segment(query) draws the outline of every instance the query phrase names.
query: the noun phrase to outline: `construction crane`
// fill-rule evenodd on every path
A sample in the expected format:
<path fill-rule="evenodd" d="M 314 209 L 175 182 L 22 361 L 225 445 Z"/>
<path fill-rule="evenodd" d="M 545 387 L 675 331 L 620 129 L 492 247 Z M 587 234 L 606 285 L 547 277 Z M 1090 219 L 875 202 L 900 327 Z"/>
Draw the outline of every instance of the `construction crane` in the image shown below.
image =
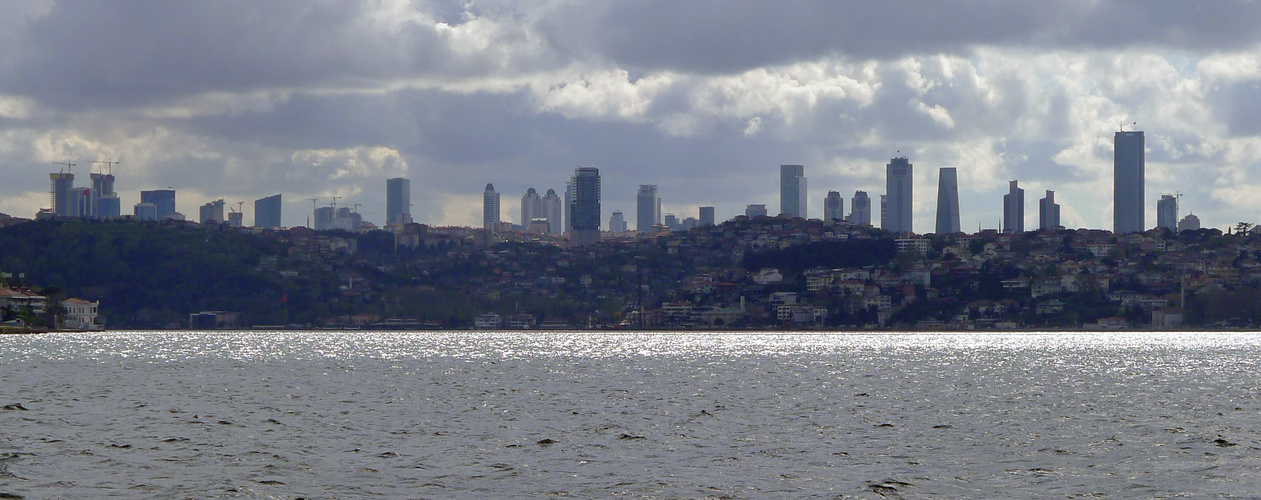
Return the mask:
<path fill-rule="evenodd" d="M 332 200 L 331 206 L 335 209 L 336 209 L 336 201 L 339 199 L 344 198 L 341 196 L 333 196 L 328 198 Z"/>
<path fill-rule="evenodd" d="M 110 157 L 107 161 L 95 161 L 91 163 L 96 164 L 105 164 L 107 169 L 107 174 L 112 176 L 112 165 L 119 164 L 120 162 L 112 160 Z"/>
<path fill-rule="evenodd" d="M 72 174 L 72 167 L 77 165 L 76 163 L 66 162 L 51 162 L 52 164 L 61 165 L 65 166 L 68 172 Z"/>
<path fill-rule="evenodd" d="M 352 205 L 355 207 L 351 210 L 356 213 L 358 212 L 358 208 L 363 205 L 359 203 L 356 203 Z"/>

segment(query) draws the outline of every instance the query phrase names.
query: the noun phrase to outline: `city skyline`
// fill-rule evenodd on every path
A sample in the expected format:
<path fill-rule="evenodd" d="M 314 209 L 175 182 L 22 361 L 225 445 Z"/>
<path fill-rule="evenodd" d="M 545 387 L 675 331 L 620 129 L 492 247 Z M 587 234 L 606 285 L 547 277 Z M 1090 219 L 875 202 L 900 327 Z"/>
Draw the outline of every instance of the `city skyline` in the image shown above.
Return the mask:
<path fill-rule="evenodd" d="M 635 190 L 611 187 L 655 183 L 664 194 L 662 212 L 693 215 L 699 206 L 714 206 L 719 220 L 740 213 L 748 203 L 778 208 L 778 186 L 763 175 L 768 165 L 806 164 L 816 193 L 805 216 L 822 218 L 821 192 L 883 194 L 885 162 L 900 151 L 922 167 L 913 175 L 914 192 L 932 194 L 939 165 L 959 167 L 961 227 L 992 226 L 1001 218 L 999 199 L 1012 178 L 1034 193 L 1055 189 L 1065 227 L 1112 228 L 1110 136 L 1123 124 L 1146 130 L 1146 194 L 1182 192 L 1181 209 L 1215 228 L 1257 218 L 1261 201 L 1249 194 L 1261 186 L 1261 117 L 1241 111 L 1256 108 L 1261 77 L 1261 37 L 1246 22 L 1261 15 L 1261 5 L 1231 2 L 1193 5 L 1107 1 L 1025 4 L 939 4 L 906 10 L 883 4 L 829 2 L 729 7 L 706 1 L 682 7 L 687 23 L 656 2 L 501 4 L 470 2 L 239 5 L 67 3 L 42 0 L 9 2 L 0 56 L 0 212 L 26 218 L 47 207 L 50 162 L 81 162 L 75 173 L 87 178 L 86 161 L 113 158 L 123 213 L 131 213 L 140 192 L 175 187 L 179 212 L 194 219 L 201 204 L 223 198 L 229 206 L 283 191 L 285 226 L 304 225 L 312 198 L 341 197 L 341 203 L 358 203 L 376 226 L 387 222 L 381 183 L 399 177 L 412 179 L 413 220 L 430 225 L 479 225 L 477 188 L 490 181 L 515 199 L 529 187 L 561 187 L 575 164 L 601 168 L 607 207 L 631 213 Z M 914 200 L 914 232 L 933 230 L 935 199 L 925 195 Z M 1155 196 L 1143 199 L 1144 222 L 1156 221 Z M 1025 227 L 1036 227 L 1032 210 L 1026 210 Z"/>

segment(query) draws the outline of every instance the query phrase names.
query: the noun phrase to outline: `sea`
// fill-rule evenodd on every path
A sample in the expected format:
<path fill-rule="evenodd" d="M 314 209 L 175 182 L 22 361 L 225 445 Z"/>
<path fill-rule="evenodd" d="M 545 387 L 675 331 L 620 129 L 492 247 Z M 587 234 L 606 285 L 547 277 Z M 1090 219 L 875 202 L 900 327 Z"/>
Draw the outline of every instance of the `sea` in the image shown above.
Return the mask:
<path fill-rule="evenodd" d="M 0 498 L 320 499 L 386 498 L 1261 498 L 1261 334 L 1248 332 L 796 333 L 287 332 L 115 332 L 0 335 Z"/>

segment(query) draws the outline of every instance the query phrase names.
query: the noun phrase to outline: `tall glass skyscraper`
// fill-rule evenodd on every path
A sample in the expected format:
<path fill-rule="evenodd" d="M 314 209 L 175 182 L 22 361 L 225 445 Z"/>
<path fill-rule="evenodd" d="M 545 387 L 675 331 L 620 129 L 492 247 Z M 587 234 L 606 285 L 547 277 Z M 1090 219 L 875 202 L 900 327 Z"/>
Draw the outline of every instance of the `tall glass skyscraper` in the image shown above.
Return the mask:
<path fill-rule="evenodd" d="M 850 223 L 871 226 L 871 201 L 867 193 L 861 190 L 857 190 L 851 200 L 851 212 L 847 219 Z"/>
<path fill-rule="evenodd" d="M 550 234 L 557 235 L 563 234 L 564 230 L 563 220 L 564 208 L 564 204 L 559 196 L 554 189 L 549 189 L 543 197 L 541 201 L 542 212 L 541 216 L 546 218 L 548 225 Z"/>
<path fill-rule="evenodd" d="M 599 169 L 592 167 L 578 167 L 570 181 L 573 187 L 573 196 L 570 202 L 572 217 L 570 241 L 571 245 L 582 246 L 600 242 L 601 207 L 600 205 L 601 191 Z"/>
<path fill-rule="evenodd" d="M 781 204 L 780 213 L 803 218 L 807 216 L 807 180 L 804 175 L 804 165 L 781 165 L 781 189 L 780 198 Z"/>
<path fill-rule="evenodd" d="M 886 197 L 882 205 L 882 229 L 894 233 L 913 233 L 912 207 L 913 193 L 913 166 L 906 157 L 895 157 L 887 164 L 886 173 Z"/>
<path fill-rule="evenodd" d="M 935 234 L 951 234 L 960 232 L 959 199 L 957 181 L 957 167 L 941 167 L 939 171 L 939 187 L 938 191 Z"/>
<path fill-rule="evenodd" d="M 1024 189 L 1017 187 L 1018 181 L 1014 180 L 1009 183 L 1009 194 L 1003 196 L 1003 211 L 1004 215 L 1003 220 L 1004 224 L 1003 231 L 1009 233 L 1019 233 L 1024 232 Z"/>
<path fill-rule="evenodd" d="M 829 191 L 826 196 L 824 202 L 824 212 L 823 221 L 840 220 L 844 219 L 844 208 L 843 199 L 837 191 Z"/>
<path fill-rule="evenodd" d="M 496 192 L 492 184 L 488 183 L 484 191 L 483 222 L 483 228 L 492 231 L 497 231 L 499 223 L 501 219 L 500 202 L 500 194 Z"/>
<path fill-rule="evenodd" d="M 1114 136 L 1114 233 L 1125 233 L 1142 232 L 1144 228 L 1144 197 L 1145 167 L 1144 136 L 1142 131 L 1118 131 Z"/>
<path fill-rule="evenodd" d="M 1166 228 L 1176 231 L 1178 218 L 1178 201 L 1176 196 L 1169 194 L 1163 194 L 1157 203 L 1157 228 Z"/>
<path fill-rule="evenodd" d="M 658 189 L 656 185 L 640 185 L 637 193 L 636 202 L 636 230 L 643 234 L 651 233 L 653 226 L 661 223 L 660 199 L 658 195 Z"/>
<path fill-rule="evenodd" d="M 1054 200 L 1054 191 L 1048 189 L 1044 198 L 1039 201 L 1039 229 L 1044 230 L 1053 230 L 1060 225 L 1060 206 Z"/>
<path fill-rule="evenodd" d="M 530 187 L 521 200 L 521 205 L 520 224 L 523 229 L 528 229 L 534 218 L 544 218 L 542 200 L 535 189 L 536 188 Z"/>
<path fill-rule="evenodd" d="M 386 222 L 387 225 L 407 224 L 412 222 L 412 218 L 410 212 L 410 180 L 405 178 L 400 178 L 387 179 Z"/>
<path fill-rule="evenodd" d="M 282 215 L 282 194 L 275 194 L 255 201 L 255 227 L 264 228 L 278 228 L 282 227 L 281 223 Z"/>
<path fill-rule="evenodd" d="M 141 191 L 141 203 L 151 203 L 156 206 L 157 214 L 157 220 L 161 220 L 175 213 L 176 209 L 176 194 L 175 190 L 168 189 L 162 190 Z"/>
<path fill-rule="evenodd" d="M 701 206 L 699 209 L 699 224 L 702 226 L 711 226 L 715 224 L 715 208 L 712 206 Z"/>

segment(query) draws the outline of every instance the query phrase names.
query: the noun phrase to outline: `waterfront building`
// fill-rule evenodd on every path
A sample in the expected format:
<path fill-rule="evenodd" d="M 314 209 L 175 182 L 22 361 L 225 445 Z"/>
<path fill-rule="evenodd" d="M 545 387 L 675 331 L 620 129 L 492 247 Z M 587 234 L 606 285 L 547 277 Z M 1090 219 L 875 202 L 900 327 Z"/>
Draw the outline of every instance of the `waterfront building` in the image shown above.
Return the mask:
<path fill-rule="evenodd" d="M 940 167 L 939 172 L 939 180 L 937 204 L 935 234 L 956 234 L 961 231 L 960 224 L 958 187 L 957 182 L 957 167 Z"/>
<path fill-rule="evenodd" d="M 658 195 L 658 189 L 656 185 L 640 185 L 636 197 L 636 230 L 641 233 L 647 234 L 651 232 L 654 225 L 661 224 L 661 216 L 660 199 Z"/>
<path fill-rule="evenodd" d="M 1046 190 L 1046 196 L 1039 201 L 1039 229 L 1044 230 L 1053 230 L 1060 226 L 1060 206 L 1054 200 L 1054 191 L 1050 190 Z"/>
<path fill-rule="evenodd" d="M 572 216 L 570 243 L 575 246 L 582 246 L 597 243 L 601 240 L 600 228 L 601 218 L 601 187 L 599 171 L 596 167 L 577 167 L 570 183 L 573 187 L 573 196 L 570 209 Z"/>
<path fill-rule="evenodd" d="M 500 202 L 500 194 L 494 189 L 493 184 L 488 183 L 484 191 L 483 200 L 483 228 L 492 231 L 498 231 L 499 223 L 501 219 Z"/>
<path fill-rule="evenodd" d="M 255 201 L 255 222 L 254 226 L 260 228 L 282 228 L 282 194 L 276 194 Z"/>
<path fill-rule="evenodd" d="M 1144 133 L 1140 131 L 1118 131 L 1114 138 L 1114 233 L 1131 233 L 1144 231 L 1144 172 L 1145 168 Z"/>
<path fill-rule="evenodd" d="M 1017 187 L 1018 181 L 1012 180 L 1009 184 L 1009 193 L 1003 197 L 1003 231 L 1009 233 L 1020 233 L 1024 231 L 1024 189 Z"/>
<path fill-rule="evenodd" d="M 913 233 L 912 203 L 913 197 L 913 166 L 906 157 L 895 157 L 886 165 L 886 198 L 882 199 L 882 228 L 892 233 Z"/>
<path fill-rule="evenodd" d="M 844 206 L 843 199 L 837 191 L 829 191 L 826 196 L 824 202 L 824 212 L 823 221 L 840 220 L 844 219 Z"/>
<path fill-rule="evenodd" d="M 1163 194 L 1157 203 L 1157 228 L 1166 228 L 1172 230 L 1177 230 L 1178 212 L 1178 201 L 1176 196 L 1169 194 Z"/>
<path fill-rule="evenodd" d="M 400 178 L 395 178 L 387 179 L 386 194 L 386 225 L 399 225 L 411 223 L 413 219 L 410 212 L 410 179 Z"/>
<path fill-rule="evenodd" d="M 804 174 L 804 165 L 780 165 L 780 172 L 781 176 L 780 183 L 780 214 L 789 214 L 793 217 L 807 218 L 807 180 Z"/>

